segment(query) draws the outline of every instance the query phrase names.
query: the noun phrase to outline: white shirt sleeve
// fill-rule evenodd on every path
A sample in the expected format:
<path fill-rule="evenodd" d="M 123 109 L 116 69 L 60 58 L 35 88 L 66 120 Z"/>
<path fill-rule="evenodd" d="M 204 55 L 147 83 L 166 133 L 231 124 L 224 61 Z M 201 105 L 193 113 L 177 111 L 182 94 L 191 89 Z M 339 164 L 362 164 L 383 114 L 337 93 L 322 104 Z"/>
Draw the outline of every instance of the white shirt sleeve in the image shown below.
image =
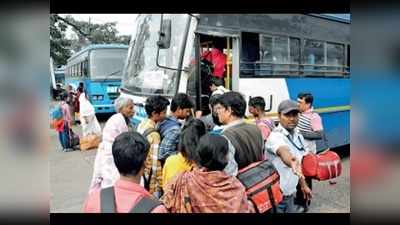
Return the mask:
<path fill-rule="evenodd" d="M 268 151 L 276 155 L 277 153 L 278 148 L 282 146 L 287 146 L 289 147 L 287 143 L 284 141 L 284 137 L 283 134 L 275 132 L 272 132 L 268 138 L 267 143 L 266 141 L 265 147 L 266 151 Z"/>

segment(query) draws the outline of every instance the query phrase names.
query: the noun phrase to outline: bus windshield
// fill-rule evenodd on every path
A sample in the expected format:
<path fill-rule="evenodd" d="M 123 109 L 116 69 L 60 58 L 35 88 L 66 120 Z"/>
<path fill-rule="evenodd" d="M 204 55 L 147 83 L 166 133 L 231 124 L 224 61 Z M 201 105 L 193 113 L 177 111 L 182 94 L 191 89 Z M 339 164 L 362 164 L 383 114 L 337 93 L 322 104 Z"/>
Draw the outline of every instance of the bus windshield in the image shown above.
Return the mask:
<path fill-rule="evenodd" d="M 177 88 L 177 70 L 164 69 L 157 67 L 157 53 L 158 49 L 157 42 L 159 39 L 159 34 L 161 18 L 160 14 L 152 15 L 140 15 L 136 22 L 137 28 L 132 36 L 133 40 L 130 44 L 128 59 L 123 74 L 122 87 L 133 93 L 141 95 L 152 94 L 159 94 L 167 96 L 174 95 Z M 185 42 L 184 38 L 185 36 L 184 32 L 189 16 L 184 14 L 176 14 L 172 15 L 164 15 L 163 19 L 171 19 L 171 41 L 169 49 L 160 49 L 158 61 L 160 65 L 172 68 L 178 68 L 182 48 Z"/>
<path fill-rule="evenodd" d="M 95 49 L 97 50 L 92 50 L 90 60 L 91 69 L 90 74 L 90 79 L 121 79 L 122 71 L 127 54 L 127 49 Z"/>

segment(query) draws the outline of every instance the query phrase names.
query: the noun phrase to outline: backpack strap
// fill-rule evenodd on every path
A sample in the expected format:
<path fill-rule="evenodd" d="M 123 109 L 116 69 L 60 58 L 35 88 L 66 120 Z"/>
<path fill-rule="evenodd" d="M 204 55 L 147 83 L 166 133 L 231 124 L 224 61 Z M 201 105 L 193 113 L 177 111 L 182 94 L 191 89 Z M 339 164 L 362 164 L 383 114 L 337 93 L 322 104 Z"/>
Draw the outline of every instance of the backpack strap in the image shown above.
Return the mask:
<path fill-rule="evenodd" d="M 103 189 L 101 189 L 100 196 L 101 209 L 101 213 L 114 213 L 116 212 L 115 199 L 114 187 L 113 186 Z"/>
<path fill-rule="evenodd" d="M 154 132 L 156 132 L 158 131 L 154 128 L 150 128 L 146 129 L 143 133 L 143 136 L 147 138 L 147 136 Z"/>
<path fill-rule="evenodd" d="M 149 189 L 150 187 L 150 182 L 153 170 L 154 165 L 152 165 L 152 167 L 150 169 L 150 173 L 148 177 L 146 177 L 143 173 L 144 185 L 144 186 L 146 190 L 151 190 Z M 147 129 L 143 132 L 143 136 L 147 139 L 147 138 L 151 133 L 156 132 L 158 131 L 154 128 L 149 128 Z M 158 151 L 157 154 L 158 156 Z M 152 158 L 153 160 L 153 157 Z"/>
<path fill-rule="evenodd" d="M 147 178 L 144 173 L 142 176 L 144 181 L 144 187 L 146 190 L 150 190 L 150 183 L 153 170 L 151 167 L 150 170 L 148 178 Z"/>
<path fill-rule="evenodd" d="M 130 213 L 149 213 L 155 208 L 160 205 L 162 203 L 150 197 L 146 196 L 143 196 L 139 201 L 130 211 Z"/>

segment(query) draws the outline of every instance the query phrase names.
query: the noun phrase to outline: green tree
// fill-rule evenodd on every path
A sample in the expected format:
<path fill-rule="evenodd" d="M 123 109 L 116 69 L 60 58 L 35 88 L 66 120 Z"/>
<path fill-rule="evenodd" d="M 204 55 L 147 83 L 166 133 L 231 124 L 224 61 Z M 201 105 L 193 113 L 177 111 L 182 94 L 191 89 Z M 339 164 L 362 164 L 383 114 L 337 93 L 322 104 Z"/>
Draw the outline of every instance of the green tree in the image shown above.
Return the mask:
<path fill-rule="evenodd" d="M 90 23 L 87 21 L 78 21 L 71 17 L 72 16 L 67 16 L 65 19 L 69 24 L 73 24 L 72 29 L 77 35 L 77 39 L 72 40 L 74 46 L 73 49 L 74 51 L 78 51 L 84 47 L 89 44 L 107 44 L 114 43 L 129 44 L 130 39 L 130 35 L 124 35 L 118 36 L 118 31 L 116 28 L 116 22 L 109 22 L 102 24 Z"/>
<path fill-rule="evenodd" d="M 76 21 L 72 16 L 67 16 L 64 18 L 56 14 L 50 14 L 50 35 L 51 53 L 56 65 L 65 65 L 72 52 L 70 51 L 76 52 L 90 44 L 105 44 L 114 43 L 129 44 L 130 39 L 130 35 L 123 35 L 119 36 L 116 27 L 116 22 L 110 22 L 102 24 L 89 23 L 89 21 Z M 76 33 L 77 38 L 71 39 L 67 39 L 65 36 L 65 32 L 68 26 L 72 27 L 72 31 Z"/>
<path fill-rule="evenodd" d="M 70 49 L 69 48 L 71 44 L 71 41 L 66 38 L 65 33 L 67 26 L 66 24 L 58 19 L 58 15 L 54 14 L 50 14 L 50 55 L 53 59 L 55 66 L 65 65 L 67 61 L 67 60 L 71 55 Z"/>

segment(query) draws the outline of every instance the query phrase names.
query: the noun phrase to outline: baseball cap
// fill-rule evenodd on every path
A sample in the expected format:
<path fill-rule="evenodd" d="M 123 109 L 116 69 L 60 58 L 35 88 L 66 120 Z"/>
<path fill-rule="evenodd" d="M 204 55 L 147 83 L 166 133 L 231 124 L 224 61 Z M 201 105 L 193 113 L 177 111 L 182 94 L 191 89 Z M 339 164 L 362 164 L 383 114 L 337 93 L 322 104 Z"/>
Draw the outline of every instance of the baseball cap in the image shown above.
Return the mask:
<path fill-rule="evenodd" d="M 299 111 L 298 105 L 297 102 L 296 102 L 292 100 L 285 100 L 281 102 L 278 107 L 278 113 L 281 113 L 286 114 L 290 112 L 291 111 Z"/>

